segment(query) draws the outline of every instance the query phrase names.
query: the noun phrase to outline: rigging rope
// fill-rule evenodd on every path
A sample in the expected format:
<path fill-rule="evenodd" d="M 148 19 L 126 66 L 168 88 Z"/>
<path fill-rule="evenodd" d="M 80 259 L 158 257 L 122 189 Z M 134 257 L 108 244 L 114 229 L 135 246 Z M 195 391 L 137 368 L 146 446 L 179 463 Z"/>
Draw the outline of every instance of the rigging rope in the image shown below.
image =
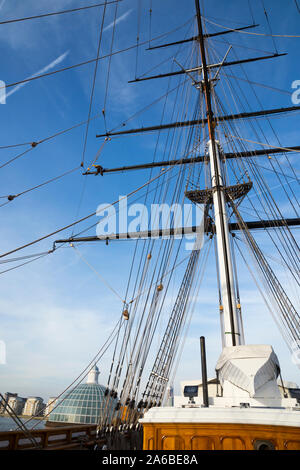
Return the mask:
<path fill-rule="evenodd" d="M 0 255 L 0 259 L 4 257 L 21 250 L 46 239 L 78 224 L 96 215 L 98 211 L 95 211 L 90 214 L 74 222 L 54 231 L 35 240 L 19 247 L 10 251 Z M 160 173 L 155 177 L 151 179 L 136 189 L 127 194 L 124 198 L 129 197 L 142 189 L 161 177 L 163 175 Z M 106 206 L 107 208 L 118 203 L 119 199 Z M 172 170 L 171 169 L 165 170 L 164 174 Z"/>
<path fill-rule="evenodd" d="M 300 207 L 300 206 L 292 188 L 289 182 L 285 176 L 285 182 L 289 187 L 290 193 L 289 195 L 285 188 L 285 185 L 280 181 L 279 172 L 276 171 L 272 162 L 272 160 L 270 160 L 270 164 L 275 172 L 277 176 L 288 199 L 290 203 L 294 209 L 296 213 L 297 216 L 298 214 L 291 200 L 290 195 L 291 194 L 295 199 L 295 203 Z M 268 118 L 268 122 L 270 126 L 273 133 L 277 139 L 279 144 L 280 144 L 279 140 L 271 124 L 269 119 Z M 286 158 L 295 176 L 297 179 L 295 171 L 292 168 L 290 164 L 289 160 L 286 154 L 285 153 L 285 158 Z M 254 90 L 253 91 L 261 107 L 261 103 L 260 103 L 256 94 Z M 277 165 L 280 167 L 280 163 L 276 160 Z M 252 165 L 251 163 L 252 168 L 254 168 L 254 161 Z M 253 126 L 251 121 L 250 120 L 253 130 L 254 130 Z M 223 124 L 222 123 L 223 127 L 228 127 Z M 229 133 L 228 131 L 225 131 L 225 135 L 226 137 L 226 132 Z M 264 132 L 262 130 L 263 134 L 264 136 Z M 246 75 L 245 70 L 244 73 Z M 230 87 L 230 91 L 231 93 L 231 89 Z"/>
<path fill-rule="evenodd" d="M 123 368 L 127 348 L 130 349 L 128 361 L 122 388 L 119 397 L 125 400 L 131 394 L 130 404 L 138 393 L 141 383 L 142 376 L 145 365 L 162 310 L 163 302 L 165 300 L 170 278 L 163 290 L 165 293 L 163 299 L 161 291 L 154 290 L 150 296 L 151 286 L 159 286 L 162 279 L 166 274 L 169 263 L 173 241 L 165 240 L 164 242 L 159 241 L 161 247 L 163 242 L 166 246 L 163 250 L 159 248 L 157 261 L 153 267 L 152 275 L 149 278 L 148 287 L 146 291 L 142 286 L 146 281 L 145 276 L 145 270 L 148 265 L 144 265 L 140 279 L 140 286 L 137 293 L 132 296 L 133 298 L 137 297 L 137 301 L 133 305 L 133 313 L 130 313 L 130 323 L 128 329 L 124 335 L 123 342 L 120 351 L 120 357 L 116 369 L 115 378 L 112 384 L 112 389 L 114 393 L 119 385 Z M 174 140 L 175 133 L 174 130 L 168 132 L 165 142 L 164 156 L 168 145 L 169 157 L 177 150 L 172 148 L 180 144 L 180 139 Z M 130 347 L 130 337 L 132 337 L 133 325 L 138 310 L 138 303 L 143 304 L 139 319 L 136 323 L 136 332 L 133 338 L 133 348 Z M 183 185 L 182 177 L 184 170 L 180 168 L 178 183 L 175 187 L 175 192 L 172 198 L 172 203 L 176 198 L 176 191 L 179 195 Z M 167 182 L 163 192 L 161 188 L 160 194 L 156 194 L 154 199 L 162 203 L 170 191 Z M 145 242 L 143 245 L 143 250 L 153 256 L 153 252 L 155 240 L 149 240 L 147 243 L 148 248 L 145 250 Z M 126 413 L 126 420 L 132 420 L 134 415 L 130 406 Z M 148 291 L 145 300 L 141 301 L 142 295 Z M 179 245 L 174 263 L 176 266 L 176 259 L 178 255 L 180 246 Z M 141 260 L 138 270 L 142 267 L 144 256 Z M 192 135 L 194 131 L 190 130 L 188 132 Z M 155 156 L 157 150 L 158 140 L 155 150 Z M 158 260 L 160 259 L 160 267 L 158 267 Z M 188 137 L 187 144 L 188 146 L 190 141 Z M 135 289 L 136 289 L 138 279 L 137 277 Z M 132 272 L 132 267 L 130 271 L 130 277 Z M 187 100 L 184 106 L 187 107 Z M 104 418 L 102 424 L 106 422 Z M 181 111 L 185 113 L 186 109 Z M 180 129 L 182 134 L 184 130 Z M 146 309 L 148 310 L 147 316 Z"/>
<path fill-rule="evenodd" d="M 106 286 L 109 289 L 121 300 L 123 304 L 126 304 L 126 302 L 115 290 L 103 277 L 84 257 L 80 251 L 71 243 L 70 246 L 74 249 L 77 254 L 86 265 L 93 271 Z"/>
<path fill-rule="evenodd" d="M 82 157 L 81 164 L 82 168 L 84 166 L 84 162 L 86 150 L 89 127 L 89 126 L 91 114 L 94 95 L 96 79 L 97 75 L 99 60 L 100 51 L 102 40 L 103 30 L 106 12 L 107 1 L 105 3 L 102 16 L 100 29 L 98 42 L 97 53 L 94 70 L 92 86 L 89 105 L 88 116 L 85 135 L 84 139 L 84 143 Z M 117 5 L 118 7 L 118 2 Z M 110 53 L 112 52 L 111 50 Z"/>
<path fill-rule="evenodd" d="M 259 282 L 250 267 L 249 264 L 246 259 L 243 252 L 237 243 L 236 244 L 236 245 L 243 260 L 251 275 L 253 280 L 265 303 L 271 315 L 279 329 L 280 332 L 287 345 L 291 352 L 291 344 L 294 340 L 293 336 L 290 335 L 290 332 L 286 325 L 283 323 L 282 319 L 276 317 L 274 313 L 274 308 L 270 306 L 262 289 L 261 283 Z"/>
<path fill-rule="evenodd" d="M 136 44 L 136 48 L 135 67 L 135 78 L 137 78 L 138 64 L 138 56 L 139 48 L 140 32 L 141 14 L 141 0 L 137 0 L 138 4 L 137 23 L 137 31 Z"/>
<path fill-rule="evenodd" d="M 172 347 L 173 351 L 170 361 L 166 369 L 168 375 L 169 381 L 173 370 L 174 376 L 178 368 L 174 366 L 176 357 L 177 355 L 177 361 L 179 361 L 179 357 L 182 353 L 184 345 L 189 328 L 194 312 L 199 296 L 199 292 L 204 276 L 212 244 L 211 242 L 212 238 L 210 237 L 207 244 L 206 254 L 204 251 L 205 247 L 202 248 L 200 254 L 203 258 L 199 260 L 197 267 L 198 267 L 196 282 L 194 279 L 192 287 L 193 291 L 190 291 L 188 302 L 186 309 L 185 317 L 183 321 L 182 332 L 185 326 L 186 328 L 185 334 L 177 334 L 177 339 L 173 343 Z M 159 397 L 162 403 L 167 385 L 166 381 L 159 390 Z M 182 350 L 178 353 L 179 346 Z"/>
<path fill-rule="evenodd" d="M 266 201 L 269 206 L 270 211 L 274 213 L 274 217 L 272 218 L 277 218 L 277 214 L 274 212 L 276 208 L 279 213 L 279 218 L 284 219 L 278 208 L 274 200 L 266 183 L 263 179 L 262 175 L 256 171 L 255 165 L 251 158 L 248 159 L 246 165 L 251 164 L 251 168 L 257 178 L 257 181 L 261 190 L 260 194 L 256 192 L 256 195 L 262 194 Z M 292 236 L 290 231 L 287 226 L 288 237 L 282 233 L 282 241 L 288 251 L 286 251 L 286 256 L 285 258 L 279 249 L 280 256 L 282 256 L 283 260 L 287 265 L 294 277 L 295 275 L 295 270 L 290 268 L 294 262 L 291 257 L 292 253 L 288 244 L 295 246 L 295 241 Z M 290 256 L 291 265 L 287 264 L 288 258 Z M 284 228 L 278 226 L 280 233 Z M 268 233 L 274 243 L 275 243 L 271 234 Z M 253 196 L 247 196 L 249 201 Z M 295 247 L 296 253 L 299 248 Z M 275 236 L 278 236 L 277 232 Z M 225 133 L 228 132 L 226 129 Z M 254 206 L 252 207 L 256 210 Z M 273 204 L 273 206 L 270 205 Z"/>
<path fill-rule="evenodd" d="M 34 16 L 15 19 L 0 21 L 0 25 L 9 24 L 13 23 L 26 21 L 28 20 L 44 18 L 46 17 L 59 15 L 69 13 L 82 11 L 100 7 L 105 6 L 109 4 L 113 4 L 118 3 L 123 0 L 113 0 L 108 2 L 102 3 L 76 8 L 60 11 L 43 14 L 38 15 Z"/>
<path fill-rule="evenodd" d="M 265 147 L 271 148 L 278 149 L 288 152 L 295 152 L 295 150 L 291 148 L 284 147 L 271 145 L 272 144 L 267 144 L 265 143 L 252 140 L 240 137 L 240 136 L 233 135 L 231 134 L 227 134 L 227 136 L 243 141 L 257 144 L 261 145 Z"/>
<path fill-rule="evenodd" d="M 251 84 L 265 88 L 282 93 L 290 95 L 292 95 L 293 92 L 292 92 L 285 90 L 280 89 L 275 87 L 272 87 L 268 85 L 256 82 L 251 80 L 245 79 L 242 78 L 237 76 L 231 75 L 224 73 L 221 69 L 221 72 L 222 76 L 230 78 L 234 78 L 234 79 L 246 82 L 250 84 Z"/>
<path fill-rule="evenodd" d="M 48 252 L 46 253 L 28 261 L 18 265 L 11 268 L 5 269 L 7 270 L 0 271 L 0 274 L 3 274 L 11 271 L 24 266 L 33 262 L 50 254 L 52 252 Z"/>
<path fill-rule="evenodd" d="M 153 14 L 152 5 L 152 0 L 149 0 L 149 47 L 148 45 L 149 49 L 151 46 L 151 42 L 152 26 L 152 12 Z"/>
<path fill-rule="evenodd" d="M 142 396 L 147 399 L 152 398 L 159 401 L 161 400 L 161 395 L 155 396 L 155 391 L 158 392 L 157 388 L 160 382 L 166 382 L 168 378 L 168 365 L 174 353 L 172 347 L 176 342 L 178 336 L 182 330 L 182 324 L 188 301 L 188 296 L 192 287 L 192 280 L 194 276 L 200 252 L 200 250 L 192 250 L 188 264 L 171 313 L 169 319 L 161 344 L 156 357 L 144 392 Z M 143 408 L 148 408 L 149 403 L 143 404 Z"/>
<path fill-rule="evenodd" d="M 62 130 L 54 134 L 35 142 L 25 143 L 6 146 L 0 147 L 0 149 L 15 147 L 21 146 L 30 145 L 30 148 L 20 154 L 17 155 L 5 163 L 0 166 L 0 169 L 23 156 L 41 144 L 53 139 L 57 137 L 73 130 L 87 123 L 100 117 L 102 113 L 99 113 L 91 117 L 89 121 L 85 120 L 70 127 Z M 154 105 L 174 91 L 178 90 L 182 86 L 189 80 L 187 79 L 175 87 L 171 89 L 148 105 L 142 108 L 124 121 L 116 127 L 111 130 L 111 132 L 124 126 L 128 122 L 133 119 L 141 113 L 148 109 Z M 93 164 L 98 159 L 97 155 Z M 89 167 L 87 170 L 91 169 Z M 107 140 L 111 140 L 110 138 Z"/>
<path fill-rule="evenodd" d="M 248 5 L 249 9 L 252 19 L 253 24 L 254 26 L 255 22 L 253 11 L 251 6 L 251 2 L 252 1 L 248 0 Z"/>
<path fill-rule="evenodd" d="M 102 56 L 98 58 L 91 59 L 80 63 L 69 66 L 50 72 L 49 72 L 25 79 L 13 83 L 7 84 L 4 86 L 0 86 L 0 90 L 3 90 L 4 88 L 8 88 L 42 78 L 54 75 L 55 74 L 76 68 L 102 60 L 121 53 L 126 52 L 133 49 L 137 47 L 136 44 L 125 48 Z M 183 27 L 191 21 L 187 20 L 189 21 L 180 26 L 168 32 L 161 35 L 155 37 L 153 40 L 159 39 L 175 32 Z M 145 42 L 140 42 L 140 46 L 144 45 L 148 43 L 148 41 L 143 41 Z"/>
<path fill-rule="evenodd" d="M 4 402 L 5 410 L 13 420 L 18 426 L 20 430 L 24 433 L 25 437 L 30 440 L 30 441 L 34 446 L 36 448 L 40 448 L 40 446 L 36 440 L 17 415 L 14 410 L 10 406 L 8 402 L 8 398 L 7 401 L 1 393 L 0 394 L 1 402 L 1 406 Z"/>
<path fill-rule="evenodd" d="M 300 35 L 288 35 L 276 34 L 272 34 L 258 33 L 241 30 L 237 30 L 237 29 L 227 27 L 214 22 L 202 16 L 202 17 L 204 21 L 224 29 L 239 33 L 257 36 L 273 37 L 292 38 L 300 38 Z"/>
<path fill-rule="evenodd" d="M 228 127 L 228 124 L 223 123 L 222 122 L 221 127 Z M 224 133 L 227 138 L 229 133 L 230 136 L 230 134 L 226 129 Z M 253 160 L 251 158 L 248 162 L 247 160 L 247 164 L 251 161 Z M 252 166 L 253 168 L 255 167 L 254 162 Z M 227 98 L 226 91 L 225 93 L 225 97 Z M 238 156 L 238 151 L 236 152 L 237 154 Z M 230 90 L 231 93 L 231 88 L 229 88 Z M 233 127 L 233 124 L 230 125 Z M 284 187 L 283 185 L 283 189 L 285 190 Z M 220 111 L 219 114 L 220 115 L 221 115 Z M 277 175 L 278 177 L 278 173 L 277 171 Z M 243 161 L 240 162 L 243 163 Z M 289 184 L 288 181 L 287 183 Z M 273 131 L 274 133 L 274 130 Z M 237 162 L 238 164 L 238 161 Z M 292 192 L 293 194 L 293 191 Z"/>
<path fill-rule="evenodd" d="M 57 406 L 63 402 L 69 396 L 61 397 L 77 382 L 78 382 L 75 387 L 77 387 L 84 379 L 88 374 L 91 367 L 99 362 L 110 346 L 122 327 L 124 323 L 124 319 L 121 317 L 116 324 L 105 342 L 93 358 L 80 374 L 72 381 L 73 382 L 61 392 L 56 399 L 51 402 L 50 405 L 56 402 L 56 404 L 48 414 L 44 415 L 45 418 L 49 416 L 52 411 L 57 408 Z M 33 418 L 28 419 L 24 424 L 26 425 L 36 417 L 31 417 Z M 31 430 L 35 428 L 39 423 L 37 422 L 31 429 Z M 58 403 L 58 400 L 62 397 L 62 400 Z M 42 409 L 39 414 L 43 413 Z"/>
<path fill-rule="evenodd" d="M 272 38 L 273 43 L 276 54 L 278 54 L 278 52 L 274 38 L 272 34 L 272 31 L 269 19 L 268 14 L 265 8 L 264 1 L 265 0 L 261 0 L 262 4 L 262 5 L 267 22 L 270 33 L 270 35 Z"/>
<path fill-rule="evenodd" d="M 112 51 L 114 40 L 117 21 L 117 17 L 118 5 L 116 5 L 114 18 L 113 23 L 112 40 L 111 38 L 110 54 L 108 68 L 107 74 L 105 91 L 104 98 L 104 102 L 102 112 L 104 121 L 105 129 L 106 131 L 106 105 L 108 93 L 108 89 L 110 74 L 111 67 Z"/>
<path fill-rule="evenodd" d="M 281 321 L 283 322 L 290 332 L 291 337 L 296 341 L 300 341 L 300 317 L 275 275 L 260 249 L 254 239 L 243 220 L 238 210 L 231 199 L 231 206 L 237 218 L 237 221 L 247 244 L 251 250 L 255 261 L 267 285 L 272 297 L 276 303 L 281 313 Z"/>
<path fill-rule="evenodd" d="M 49 184 L 80 169 L 80 167 L 76 167 L 62 174 L 33 187 L 16 194 L 15 195 L 1 196 L 1 198 L 7 198 L 9 202 L 20 196 L 39 188 Z"/>
<path fill-rule="evenodd" d="M 276 302 L 283 320 L 287 325 L 286 327 L 290 329 L 290 334 L 293 339 L 293 332 L 299 330 L 298 314 L 290 302 L 271 269 L 263 257 L 249 231 L 249 245 L 256 258 L 257 263 L 260 268 L 268 288 L 275 299 Z M 286 254 L 290 256 L 291 267 L 288 262 L 287 266 L 291 274 L 295 277 L 295 273 L 300 271 L 296 267 L 296 256 L 298 248 L 294 239 L 290 233 L 290 232 L 287 226 L 286 229 L 285 234 L 281 228 L 278 232 L 282 232 L 282 237 L 281 242 L 286 248 Z M 255 169 L 255 165 L 251 158 L 249 158 L 249 162 L 247 158 L 246 164 L 251 164 L 252 170 L 258 178 L 258 183 L 261 188 L 261 192 L 266 201 L 269 206 L 270 210 L 274 210 L 270 205 L 273 203 L 276 210 L 280 213 L 279 209 L 276 205 L 272 197 L 269 189 L 262 177 Z M 225 123 L 221 122 L 221 127 L 225 128 L 224 134 L 226 138 L 231 137 L 239 138 L 229 133 L 227 127 L 234 127 L 234 123 Z M 287 258 L 278 250 L 284 262 L 287 263 Z M 267 191 L 270 197 L 267 201 Z M 216 115 L 221 116 L 220 111 Z M 220 121 L 218 121 L 218 126 L 220 126 Z M 287 231 L 288 237 L 285 236 Z M 294 334 L 297 336 L 299 332 Z M 225 97 L 227 97 L 225 91 Z M 236 151 L 238 157 L 238 151 Z M 295 252 L 293 249 L 295 246 Z"/>
<path fill-rule="evenodd" d="M 92 87 L 90 97 L 89 108 L 88 113 L 88 117 L 86 125 L 84 140 L 82 155 L 81 162 L 81 167 L 84 168 L 84 163 L 87 145 L 88 135 L 92 108 L 94 96 L 96 80 L 99 62 L 100 48 L 101 48 L 103 31 L 104 24 L 106 12 L 106 2 L 105 4 L 102 16 L 98 41 L 97 54 L 97 58 L 94 69 Z M 83 199 L 86 187 L 87 180 L 87 176 L 85 176 L 83 183 L 75 218 L 77 218 L 79 214 Z M 73 229 L 72 236 L 74 232 L 74 226 Z M 111 61 L 111 56 L 110 59 Z"/>

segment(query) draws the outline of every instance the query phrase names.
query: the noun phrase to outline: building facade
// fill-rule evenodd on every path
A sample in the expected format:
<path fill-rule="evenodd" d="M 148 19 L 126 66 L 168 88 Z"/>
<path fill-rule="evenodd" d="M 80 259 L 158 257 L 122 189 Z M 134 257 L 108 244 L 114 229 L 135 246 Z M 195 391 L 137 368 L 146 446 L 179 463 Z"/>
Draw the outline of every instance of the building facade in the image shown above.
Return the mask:
<path fill-rule="evenodd" d="M 23 414 L 23 410 L 26 402 L 26 399 L 18 396 L 14 397 L 10 397 L 8 400 L 8 405 L 10 409 L 11 410 L 17 415 L 21 415 Z"/>
<path fill-rule="evenodd" d="M 51 413 L 54 408 L 55 407 L 57 398 L 55 397 L 50 397 L 47 403 L 45 410 L 45 416 L 47 416 Z"/>
<path fill-rule="evenodd" d="M 3 394 L 3 398 L 1 399 L 0 400 L 0 414 L 4 414 L 6 412 L 7 404 L 9 400 L 9 398 L 13 397 L 17 397 L 19 395 L 16 393 L 7 392 Z"/>
<path fill-rule="evenodd" d="M 26 416 L 42 416 L 45 408 L 45 405 L 42 398 L 40 397 L 28 397 L 26 401 L 24 408 L 23 413 Z"/>

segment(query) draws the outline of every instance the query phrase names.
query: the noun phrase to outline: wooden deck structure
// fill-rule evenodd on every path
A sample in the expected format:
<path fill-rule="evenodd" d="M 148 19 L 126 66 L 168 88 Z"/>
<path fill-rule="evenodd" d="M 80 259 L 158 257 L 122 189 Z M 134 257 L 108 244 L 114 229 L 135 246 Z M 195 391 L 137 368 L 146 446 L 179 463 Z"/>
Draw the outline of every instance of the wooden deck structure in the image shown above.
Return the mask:
<path fill-rule="evenodd" d="M 300 427 L 257 425 L 245 424 L 209 423 L 144 423 L 144 450 L 163 450 L 168 451 L 176 449 L 177 450 L 300 450 Z"/>
<path fill-rule="evenodd" d="M 87 449 L 95 443 L 96 433 L 96 425 L 69 425 L 71 426 L 55 427 L 48 427 L 44 429 L 38 429 L 30 431 L 31 436 L 34 438 L 38 445 L 38 450 L 50 450 Z M 36 448 L 24 434 L 22 431 L 6 431 L 4 432 L 0 432 L 0 450 L 31 450 Z"/>

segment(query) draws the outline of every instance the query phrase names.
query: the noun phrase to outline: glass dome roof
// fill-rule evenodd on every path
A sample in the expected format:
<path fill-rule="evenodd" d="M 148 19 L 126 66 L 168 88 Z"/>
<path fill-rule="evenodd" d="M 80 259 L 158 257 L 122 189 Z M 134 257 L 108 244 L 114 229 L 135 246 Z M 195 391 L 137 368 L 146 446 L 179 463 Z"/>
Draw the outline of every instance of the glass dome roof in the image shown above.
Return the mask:
<path fill-rule="evenodd" d="M 118 400 L 109 397 L 108 402 L 105 396 L 105 387 L 97 383 L 98 375 L 91 380 L 91 375 L 93 371 L 95 375 L 95 368 L 90 374 L 86 384 L 81 384 L 61 397 L 53 410 L 49 416 L 49 421 L 53 422 L 87 424 L 98 424 L 100 416 L 104 413 L 107 417 L 107 412 L 111 414 Z"/>

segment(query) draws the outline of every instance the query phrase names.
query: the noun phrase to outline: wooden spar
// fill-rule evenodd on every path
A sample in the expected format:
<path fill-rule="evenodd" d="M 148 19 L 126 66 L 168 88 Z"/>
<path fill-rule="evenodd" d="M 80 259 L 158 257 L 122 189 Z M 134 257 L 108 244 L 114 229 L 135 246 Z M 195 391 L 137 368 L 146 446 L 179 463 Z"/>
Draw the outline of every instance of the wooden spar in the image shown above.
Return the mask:
<path fill-rule="evenodd" d="M 121 172 L 126 171 L 147 169 L 157 167 L 163 167 L 180 165 L 200 163 L 205 161 L 208 158 L 203 155 L 191 158 L 184 158 L 165 161 L 152 162 L 127 166 L 112 168 L 104 168 L 100 165 L 93 165 L 93 167 L 97 169 L 94 171 L 88 171 L 82 174 L 84 175 L 102 175 L 105 173 Z M 248 158 L 264 156 L 274 154 L 281 154 L 285 152 L 300 152 L 300 146 L 296 146 L 294 147 L 290 146 L 283 151 L 283 148 L 273 149 L 260 149 L 249 151 L 237 153 L 226 153 L 222 154 L 222 159 Z"/>
<path fill-rule="evenodd" d="M 134 240 L 142 238 L 152 238 L 169 237 L 197 233 L 197 226 L 192 226 L 190 227 L 185 227 L 162 229 L 155 231 L 151 231 L 124 233 L 118 233 L 109 235 L 97 236 L 75 237 L 57 240 L 53 244 L 71 243 L 75 243 L 114 240 L 120 240 L 129 239 Z M 278 219 L 270 220 L 250 221 L 244 222 L 248 230 L 265 229 L 274 229 L 286 226 L 293 227 L 300 226 L 300 218 L 292 218 L 288 219 Z M 215 226 L 210 223 L 205 226 L 205 233 L 215 233 Z M 240 231 L 240 227 L 238 223 L 229 223 L 229 230 L 234 232 L 236 231 Z"/>
<path fill-rule="evenodd" d="M 274 58 L 283 56 L 288 54 L 285 53 L 277 54 L 278 53 L 266 56 L 261 56 L 247 59 L 243 59 L 235 61 L 225 62 L 222 65 L 222 67 L 238 65 L 239 64 L 252 62 L 257 61 Z M 153 79 L 164 78 L 172 76 L 180 75 L 185 73 L 185 71 L 179 70 L 180 71 L 170 72 L 166 73 L 148 77 L 138 78 L 128 81 L 128 83 L 132 83 L 144 81 Z M 220 67 L 221 63 L 213 64 L 207 66 L 208 69 L 212 69 Z M 189 72 L 195 72 L 201 70 L 201 67 L 195 67 L 187 70 Z"/>
<path fill-rule="evenodd" d="M 147 48 L 146 50 L 152 50 L 160 48 L 168 47 L 170 46 L 177 45 L 189 42 L 199 40 L 199 36 L 196 36 L 182 40 L 170 43 L 159 45 Z M 204 36 L 205 38 L 209 38 L 234 32 L 238 31 L 252 28 L 260 26 L 257 24 L 252 24 L 254 25 L 244 26 L 246 27 L 237 28 L 234 30 L 228 30 L 222 31 L 215 33 L 205 34 Z"/>
<path fill-rule="evenodd" d="M 141 132 L 149 132 L 159 130 L 164 130 L 177 127 L 182 127 L 200 125 L 209 123 L 207 119 L 198 120 L 178 121 L 173 123 L 169 123 L 156 126 L 151 126 L 115 132 L 110 132 L 103 134 L 96 135 L 97 138 L 104 137 L 115 136 L 120 135 L 133 134 Z M 214 122 L 223 121 L 228 121 L 247 118 L 257 117 L 261 117 L 269 115 L 291 112 L 298 111 L 300 110 L 300 106 L 290 106 L 292 107 L 277 108 L 252 112 L 247 112 L 235 114 L 230 115 L 218 116 L 214 118 Z"/>

